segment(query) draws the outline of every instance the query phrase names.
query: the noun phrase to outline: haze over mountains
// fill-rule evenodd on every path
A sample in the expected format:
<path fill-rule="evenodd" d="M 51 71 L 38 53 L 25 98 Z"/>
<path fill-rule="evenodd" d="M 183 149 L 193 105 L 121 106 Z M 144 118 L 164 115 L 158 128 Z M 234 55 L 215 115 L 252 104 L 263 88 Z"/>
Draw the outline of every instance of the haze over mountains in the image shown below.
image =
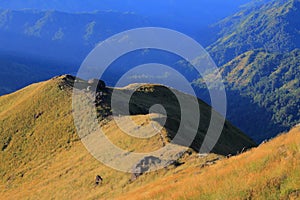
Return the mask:
<path fill-rule="evenodd" d="M 39 11 L 35 10 L 19 11 L 2 10 L 0 16 L 0 43 L 1 61 L 8 64 L 10 66 L 10 73 L 1 72 L 1 77 L 15 81 L 14 83 L 3 81 L 1 85 L 1 94 L 10 92 L 26 85 L 26 84 L 50 78 L 58 74 L 69 73 L 75 73 L 85 57 L 94 47 L 99 42 L 114 34 L 131 28 L 135 28 L 143 26 L 149 26 L 148 21 L 143 17 L 132 14 L 126 14 L 115 12 L 99 12 L 91 14 L 72 14 L 54 11 Z M 23 73 L 24 70 L 36 75 L 30 77 Z M 17 71 L 15 66 L 19 66 Z M 22 76 L 25 78 L 16 78 Z"/>
<path fill-rule="evenodd" d="M 83 2 L 78 0 L 64 0 L 66 1 L 53 0 L 45 2 L 40 0 L 27 0 L 29 1 L 13 0 L 11 1 L 5 0 L 0 3 L 0 8 L 17 10 L 26 8 L 27 9 L 54 10 L 69 12 L 91 12 L 108 10 L 122 12 L 134 12 L 134 13 L 150 17 L 161 17 L 161 20 L 171 19 L 173 21 L 175 19 L 186 24 L 192 24 L 196 21 L 201 24 L 213 23 L 218 20 L 238 10 L 239 6 L 251 1 L 249 0 L 240 0 L 236 1 L 232 0 L 225 1 L 219 0 L 206 0 L 198 1 L 194 0 L 180 1 L 174 0 L 176 1 L 142 0 L 138 1 L 132 0 L 105 0 L 99 1 L 87 0 Z M 204 21 L 202 17 L 206 17 Z M 178 20 L 183 17 L 185 19 Z"/>

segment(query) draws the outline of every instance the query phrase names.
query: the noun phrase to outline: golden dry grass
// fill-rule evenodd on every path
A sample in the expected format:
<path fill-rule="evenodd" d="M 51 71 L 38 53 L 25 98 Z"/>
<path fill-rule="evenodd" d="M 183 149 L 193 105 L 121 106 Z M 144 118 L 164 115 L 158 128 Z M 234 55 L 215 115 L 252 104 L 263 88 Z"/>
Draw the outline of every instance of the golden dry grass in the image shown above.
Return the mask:
<path fill-rule="evenodd" d="M 85 148 L 77 136 L 73 122 L 71 98 L 72 88 L 67 87 L 61 88 L 60 86 L 64 77 L 61 77 L 41 83 L 32 85 L 12 94 L 0 97 L 0 103 L 1 107 L 0 114 L 0 156 L 1 160 L 0 167 L 0 199 L 110 199 L 115 196 L 129 191 L 143 184 L 149 183 L 178 169 L 162 170 L 158 172 L 143 176 L 133 183 L 129 182 L 131 174 L 126 173 L 122 173 L 105 166 L 91 156 Z M 131 150 L 140 151 L 149 151 L 154 148 L 159 148 L 162 144 L 159 139 L 158 135 L 146 140 L 133 139 L 123 133 L 119 130 L 114 122 L 108 122 L 104 127 L 106 133 L 109 138 L 121 147 L 126 149 L 129 143 Z M 132 117 L 137 124 L 146 125 L 149 121 L 149 115 L 141 115 Z M 104 178 L 104 184 L 100 187 L 95 187 L 94 180 L 98 173 Z M 200 163 L 204 161 L 195 159 L 195 163 Z M 166 130 L 162 130 L 162 134 L 166 137 Z M 41 112 L 40 117 L 34 117 Z"/>
<path fill-rule="evenodd" d="M 300 185 L 299 180 L 299 135 L 297 130 L 282 136 L 267 144 L 231 159 L 218 161 L 216 165 L 210 167 L 200 168 L 201 164 L 220 156 L 212 154 L 200 159 L 194 151 L 191 155 L 185 155 L 180 161 L 186 163 L 177 167 L 171 166 L 165 169 L 143 175 L 131 184 L 130 180 L 131 174 L 119 172 L 104 165 L 92 157 L 82 144 L 77 135 L 73 123 L 71 101 L 71 88 L 67 87 L 61 88 L 62 78 L 57 78 L 48 81 L 30 86 L 13 94 L 0 97 L 0 199 L 130 199 L 239 199 L 272 197 L 284 197 L 296 195 Z M 143 140 L 134 139 L 126 135 L 112 122 L 108 122 L 103 128 L 110 140 L 125 149 L 145 152 L 161 147 L 162 144 L 158 136 Z M 138 115 L 131 118 L 138 124 L 149 124 L 149 115 Z M 95 187 L 94 180 L 98 173 L 105 179 L 101 186 Z M 162 133 L 167 141 L 167 130 L 163 129 Z M 38 119 L 34 116 L 41 113 Z"/>
<path fill-rule="evenodd" d="M 238 156 L 223 160 L 213 166 L 202 169 L 192 167 L 185 170 L 178 174 L 163 178 L 129 193 L 118 199 L 211 199 L 288 199 L 300 199 L 300 127 L 292 129 L 288 134 L 281 135 L 269 142 Z"/>
<path fill-rule="evenodd" d="M 130 152 L 134 152 L 145 153 L 155 151 L 163 147 L 166 142 L 168 141 L 167 136 L 167 131 L 164 129 L 158 134 L 152 137 L 144 139 L 140 138 L 136 138 L 129 135 L 123 132 L 118 126 L 115 121 L 110 121 L 102 127 L 103 132 L 104 132 L 107 137 L 112 143 L 125 150 Z M 149 123 L 151 119 L 149 115 L 136 115 L 138 116 L 134 116 L 130 117 L 135 124 L 143 126 L 149 125 Z M 133 124 L 131 124 L 126 127 L 130 130 L 129 131 L 134 129 Z M 158 123 L 155 125 L 160 128 Z M 161 134 L 163 137 L 162 139 L 160 136 Z M 122 118 L 120 121 L 122 122 Z M 150 135 L 151 133 L 149 129 Z"/>

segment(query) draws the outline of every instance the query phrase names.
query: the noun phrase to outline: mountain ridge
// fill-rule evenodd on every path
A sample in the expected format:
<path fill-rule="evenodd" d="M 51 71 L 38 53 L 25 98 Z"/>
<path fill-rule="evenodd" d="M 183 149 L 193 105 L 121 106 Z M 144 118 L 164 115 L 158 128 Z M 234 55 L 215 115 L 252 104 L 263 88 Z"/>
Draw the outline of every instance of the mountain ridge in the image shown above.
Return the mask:
<path fill-rule="evenodd" d="M 37 195 L 45 195 L 51 186 L 49 176 L 53 180 L 66 184 L 62 188 L 55 191 L 51 196 L 59 196 L 63 198 L 71 198 L 75 195 L 87 195 L 86 191 L 93 190 L 94 186 L 92 182 L 94 175 L 100 173 L 105 177 L 106 185 L 93 195 L 104 195 L 105 191 L 114 186 L 130 188 L 141 184 L 138 178 L 136 183 L 130 184 L 130 174 L 121 173 L 107 167 L 95 160 L 84 147 L 76 133 L 73 118 L 72 95 L 75 78 L 69 75 L 56 77 L 41 83 L 36 83 L 14 93 L 0 97 L 0 157 L 2 161 L 0 165 L 0 183 L 1 193 L 6 197 L 5 192 L 18 190 L 26 184 L 29 190 L 21 192 L 26 194 L 37 186 L 30 185 L 36 183 L 43 193 L 37 192 Z M 160 148 L 172 138 L 177 126 L 176 112 L 172 111 L 177 105 L 172 105 L 173 100 L 168 97 L 169 105 L 166 109 L 173 113 L 166 126 L 162 128 L 162 135 L 157 135 L 148 139 L 135 139 L 121 132 L 116 124 L 104 114 L 110 110 L 102 103 L 97 106 L 100 115 L 99 119 L 106 131 L 107 137 L 115 144 L 129 151 L 147 151 Z M 213 152 L 218 152 L 224 155 L 241 151 L 243 147 L 257 146 L 254 142 L 226 121 L 223 133 Z M 145 127 L 151 118 L 147 112 L 147 108 L 154 101 L 141 101 L 141 96 L 148 95 L 153 91 L 157 100 L 162 91 L 164 95 L 168 88 L 160 86 L 145 85 L 150 90 L 142 89 L 135 94 L 137 98 L 133 97 L 131 104 L 132 121 Z M 191 164 L 206 162 L 205 160 L 220 158 L 224 156 L 211 153 L 207 157 L 198 160 L 196 151 L 203 135 L 209 109 L 208 105 L 200 102 L 201 112 L 202 113 L 199 132 L 195 142 L 190 150 L 181 158 L 177 158 L 178 163 L 184 163 L 187 158 L 192 159 Z M 80 189 L 69 196 L 64 196 L 65 192 L 59 193 L 64 190 L 70 191 L 69 186 L 77 188 L 77 177 L 85 190 Z M 103 91 L 103 96 L 109 103 L 110 89 L 108 88 Z M 87 93 L 88 82 L 82 80 L 82 90 Z M 177 168 L 172 165 L 168 167 L 171 171 Z M 16 192 L 15 197 L 21 193 Z M 88 163 L 83 164 L 84 160 Z M 114 176 L 118 177 L 115 181 Z"/>
<path fill-rule="evenodd" d="M 198 154 L 191 149 L 178 160 L 177 164 L 155 172 L 142 174 L 134 180 L 129 173 L 122 173 L 103 165 L 89 154 L 78 137 L 73 126 L 71 99 L 72 88 L 74 77 L 70 76 L 60 76 L 47 81 L 29 86 L 15 93 L 0 97 L 0 117 L 0 130 L 6 134 L 0 134 L 0 157 L 3 162 L 0 163 L 0 194 L 2 198 L 11 199 L 27 197 L 33 199 L 50 198 L 71 199 L 78 198 L 93 199 L 130 198 L 139 199 L 171 197 L 176 200 L 183 197 L 199 199 L 207 197 L 214 198 L 231 199 L 238 196 L 244 199 L 248 196 L 270 198 L 299 197 L 300 187 L 295 178 L 300 177 L 298 159 L 300 151 L 299 140 L 299 127 L 294 129 L 288 134 L 280 136 L 253 149 L 248 150 L 240 155 L 227 158 L 221 155 L 211 154 Z M 155 148 L 161 148 L 163 144 L 159 136 L 146 141 L 137 143 L 133 140 L 117 134 L 117 126 L 105 120 L 105 129 L 110 140 L 125 149 L 148 150 Z M 138 124 L 147 123 L 148 115 L 135 115 L 132 119 Z M 95 186 L 94 179 L 96 175 L 101 175 L 103 179 L 102 186 Z M 190 179 L 206 180 L 204 190 L 198 191 L 203 181 L 190 181 Z M 12 123 L 12 129 L 4 124 L 10 123 L 10 119 L 19 119 Z M 166 140 L 168 130 L 164 128 L 163 133 Z M 233 185 L 237 187 L 234 191 L 227 188 Z M 190 187 L 180 191 L 178 187 Z M 47 101 L 52 102 L 50 105 L 44 106 Z M 7 109 L 11 109 L 9 113 L 4 113 Z M 44 123 L 50 125 L 45 127 Z M 279 162 L 281 167 L 277 168 Z M 215 185 L 217 179 L 219 184 Z M 148 192 L 146 197 L 144 191 Z M 253 190 L 249 190 L 250 185 Z"/>

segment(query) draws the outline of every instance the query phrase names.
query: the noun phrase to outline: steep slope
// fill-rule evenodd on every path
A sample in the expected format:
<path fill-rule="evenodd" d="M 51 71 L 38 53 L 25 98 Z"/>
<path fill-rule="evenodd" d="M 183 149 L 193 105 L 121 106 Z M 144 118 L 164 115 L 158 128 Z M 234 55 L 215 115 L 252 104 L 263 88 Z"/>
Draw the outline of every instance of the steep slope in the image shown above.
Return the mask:
<path fill-rule="evenodd" d="M 237 57 L 226 64 L 220 69 L 225 84 L 227 89 L 228 107 L 228 113 L 227 117 L 236 125 L 249 135 L 259 142 L 275 136 L 279 133 L 288 130 L 293 126 L 300 122 L 300 103 L 299 99 L 300 91 L 300 50 L 297 49 L 289 53 L 282 54 L 280 53 L 268 53 L 261 49 L 247 52 Z"/>
<path fill-rule="evenodd" d="M 225 65 L 222 69 L 222 74 L 226 79 L 227 84 L 231 89 L 240 91 L 240 94 L 253 98 L 255 103 L 273 113 L 272 120 L 276 124 L 281 124 L 283 128 L 288 129 L 298 123 L 300 119 L 299 113 L 300 109 L 300 102 L 298 98 L 300 94 L 299 86 L 300 88 L 300 50 L 297 49 L 289 53 L 284 54 L 272 53 L 274 54 L 261 51 L 250 51 L 238 57 Z M 265 130 L 261 129 L 262 131 L 267 133 L 276 130 Z"/>
<path fill-rule="evenodd" d="M 225 160 L 221 161 L 215 165 L 203 169 L 198 166 L 186 169 L 178 173 L 172 174 L 166 177 L 155 181 L 127 194 L 121 196 L 117 199 L 164 199 L 168 198 L 175 199 L 193 199 L 197 200 L 206 199 L 274 199 L 300 199 L 300 193 L 300 128 L 298 126 L 286 134 L 281 135 L 269 142 L 238 156 Z"/>
<path fill-rule="evenodd" d="M 212 154 L 200 159 L 196 156 L 195 151 L 191 150 L 177 162 L 183 164 L 178 168 L 171 166 L 164 170 L 144 175 L 134 182 L 130 182 L 130 174 L 118 172 L 105 166 L 94 159 L 84 147 L 77 136 L 73 122 L 71 95 L 74 78 L 70 76 L 61 76 L 48 81 L 29 86 L 17 92 L 0 98 L 0 155 L 1 159 L 0 170 L 0 191 L 1 198 L 8 199 L 24 198 L 29 197 L 33 199 L 48 198 L 72 199 L 77 198 L 108 198 L 120 194 L 169 174 L 190 166 L 202 164 L 219 156 Z M 104 116 L 110 112 L 108 108 L 98 106 L 99 114 L 105 120 L 99 123 L 104 123 L 103 127 L 107 130 L 106 135 L 117 145 L 129 151 L 147 151 L 163 147 L 163 142 L 168 142 L 171 136 L 172 126 L 166 126 L 162 131 L 162 137 L 157 135 L 148 139 L 136 139 L 128 137 L 117 127 L 115 123 Z M 227 122 L 223 134 L 214 151 L 224 154 L 239 151 L 244 147 L 250 147 L 256 144 Z M 148 101 L 133 101 L 133 120 L 139 124 L 147 124 L 151 117 L 142 110 L 136 111 L 136 107 L 143 108 Z M 95 187 L 93 183 L 96 174 L 103 176 L 104 182 L 101 187 Z M 152 88 L 156 95 L 160 91 L 166 91 L 166 87 L 149 85 L 146 88 Z M 208 111 L 209 107 L 202 102 L 202 109 Z M 110 88 L 104 94 L 109 99 Z M 197 150 L 198 141 L 196 141 L 192 147 Z M 203 130 L 199 130 L 199 136 L 203 138 Z M 141 90 L 138 95 L 144 94 L 145 90 Z"/>
<path fill-rule="evenodd" d="M 216 61 L 220 66 L 226 63 L 235 57 L 247 51 L 262 48 L 269 52 L 284 53 L 300 47 L 300 25 L 298 21 L 300 14 L 300 1 L 298 0 L 279 1 L 275 0 L 272 0 L 257 4 L 250 4 L 244 7 L 240 12 L 225 19 L 218 23 L 214 28 L 218 33 L 218 40 L 208 47 L 208 50 Z"/>
<path fill-rule="evenodd" d="M 219 22 L 213 29 L 219 33 L 218 38 L 208 49 L 215 61 L 219 64 L 221 73 L 226 87 L 228 103 L 228 112 L 227 117 L 232 123 L 258 142 L 268 139 L 275 136 L 281 132 L 289 130 L 293 126 L 300 121 L 299 112 L 299 108 L 300 102 L 298 101 L 299 91 L 299 66 L 300 28 L 298 20 L 300 13 L 300 0 L 294 0 L 282 1 L 267 0 L 263 1 L 254 1 L 243 7 L 241 11 Z M 205 86 L 201 85 L 198 92 L 200 98 L 209 102 L 209 95 L 204 91 Z"/>

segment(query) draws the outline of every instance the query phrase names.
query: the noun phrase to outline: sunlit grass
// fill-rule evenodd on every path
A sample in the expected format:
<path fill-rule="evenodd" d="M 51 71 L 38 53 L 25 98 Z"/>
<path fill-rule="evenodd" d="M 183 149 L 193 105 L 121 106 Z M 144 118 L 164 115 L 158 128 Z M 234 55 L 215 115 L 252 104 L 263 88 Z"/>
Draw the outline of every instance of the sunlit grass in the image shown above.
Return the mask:
<path fill-rule="evenodd" d="M 172 196 L 172 199 L 275 199 L 299 199 L 300 197 L 300 143 L 300 128 L 295 128 L 290 133 L 282 135 L 270 142 L 243 154 L 226 160 L 221 161 L 215 165 L 202 170 L 195 168 L 190 168 L 186 169 L 181 173 L 176 176 L 170 176 L 157 181 L 128 194 L 120 199 L 142 199 L 146 197 L 152 199 L 159 199 L 168 196 Z M 177 180 L 176 184 L 173 180 Z"/>
<path fill-rule="evenodd" d="M 16 93 L 9 95 L 0 98 L 0 127 L 1 131 L 0 140 L 0 199 L 118 199 L 278 199 L 296 196 L 300 191 L 299 146 L 299 129 L 295 129 L 287 135 L 283 135 L 264 145 L 238 156 L 226 159 L 214 154 L 201 158 L 190 149 L 191 155 L 186 155 L 179 161 L 185 164 L 176 167 L 172 166 L 155 172 L 144 174 L 135 181 L 130 183 L 131 174 L 119 172 L 104 165 L 91 156 L 82 144 L 76 133 L 73 121 L 71 102 L 71 88 L 65 87 L 61 89 L 62 78 L 58 78 L 43 83 L 32 85 Z M 149 151 L 153 149 L 161 148 L 162 144 L 157 136 L 145 140 L 134 139 L 121 132 L 112 121 L 103 126 L 108 138 L 122 148 L 131 151 Z M 135 123 L 148 125 L 149 115 L 137 115 L 132 117 Z M 207 161 L 214 160 L 217 156 L 223 158 L 213 166 L 200 167 Z M 96 187 L 94 183 L 95 176 L 99 174 L 105 179 L 101 186 Z M 167 130 L 163 129 L 162 134 L 167 138 Z"/>

